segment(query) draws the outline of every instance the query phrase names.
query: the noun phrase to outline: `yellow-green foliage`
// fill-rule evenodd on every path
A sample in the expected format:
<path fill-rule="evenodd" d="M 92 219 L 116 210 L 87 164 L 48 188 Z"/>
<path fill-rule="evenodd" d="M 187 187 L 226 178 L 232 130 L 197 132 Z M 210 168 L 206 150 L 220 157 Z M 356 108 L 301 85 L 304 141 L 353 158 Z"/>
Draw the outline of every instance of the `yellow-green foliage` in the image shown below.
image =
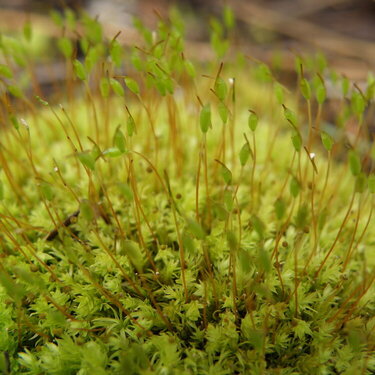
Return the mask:
<path fill-rule="evenodd" d="M 184 54 L 183 26 L 175 10 L 170 20 L 160 21 L 155 33 L 145 28 L 139 20 L 134 23 L 145 41 L 137 48 L 123 48 L 117 40 L 104 38 L 100 24 L 84 15 L 78 20 L 68 10 L 64 18 L 54 13 L 56 22 L 69 30 L 78 22 L 85 30 L 79 45 L 63 34 L 56 44 L 66 64 L 66 79 L 55 95 L 42 95 L 31 71 L 38 61 L 21 59 L 29 37 L 13 39 L 12 50 L 0 43 L 5 62 L 0 68 L 3 107 L 0 133 L 0 370 L 5 374 L 369 374 L 374 371 L 374 253 L 375 235 L 372 220 L 374 201 L 373 149 L 367 135 L 367 111 L 373 110 L 372 77 L 365 92 L 350 86 L 322 64 L 322 58 L 297 58 L 298 94 L 278 82 L 276 73 L 263 64 L 244 57 L 230 59 L 230 36 L 234 31 L 231 10 L 225 7 L 223 27 L 219 21 L 212 21 L 212 46 L 219 57 L 202 65 L 191 61 Z M 343 97 L 338 101 L 341 115 L 336 123 L 326 123 L 327 82 L 340 91 L 343 82 Z M 17 68 L 24 60 L 30 74 L 21 86 Z M 353 137 L 342 124 L 352 120 L 362 131 Z M 84 58 L 75 58 L 78 47 Z"/>

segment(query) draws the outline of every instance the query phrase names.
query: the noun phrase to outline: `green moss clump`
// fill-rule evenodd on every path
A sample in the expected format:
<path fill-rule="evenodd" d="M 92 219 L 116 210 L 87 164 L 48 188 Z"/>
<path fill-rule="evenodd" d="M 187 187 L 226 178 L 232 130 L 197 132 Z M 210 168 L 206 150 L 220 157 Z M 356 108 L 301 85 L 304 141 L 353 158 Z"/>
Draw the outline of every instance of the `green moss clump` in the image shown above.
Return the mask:
<path fill-rule="evenodd" d="M 31 34 L 0 45 L 4 60 L 0 68 L 4 125 L 0 131 L 0 370 L 6 374 L 369 374 L 375 371 L 374 350 L 374 251 L 375 233 L 371 224 L 374 202 L 373 146 L 368 140 L 368 115 L 373 109 L 373 81 L 370 75 L 367 90 L 360 90 L 312 59 L 297 61 L 298 93 L 292 94 L 266 65 L 245 58 L 231 59 L 228 52 L 234 22 L 229 9 L 225 9 L 224 26 L 214 21 L 211 42 L 218 57 L 202 65 L 189 60 L 184 52 L 184 29 L 176 11 L 152 33 L 137 20 L 136 25 L 143 40 L 138 47 L 124 48 L 117 37 L 107 40 L 98 21 L 68 12 L 66 18 L 53 15 L 64 31 L 77 24 L 83 28 L 79 47 L 66 32 L 55 44 L 66 64 L 66 78 L 56 94 L 45 98 L 32 70 L 37 61 L 23 52 Z M 343 93 L 337 123 L 327 123 L 326 80 Z M 359 125 L 353 135 L 342 125 L 351 121 Z M 16 67 L 26 66 L 22 85 Z M 78 47 L 84 58 L 76 59 Z"/>

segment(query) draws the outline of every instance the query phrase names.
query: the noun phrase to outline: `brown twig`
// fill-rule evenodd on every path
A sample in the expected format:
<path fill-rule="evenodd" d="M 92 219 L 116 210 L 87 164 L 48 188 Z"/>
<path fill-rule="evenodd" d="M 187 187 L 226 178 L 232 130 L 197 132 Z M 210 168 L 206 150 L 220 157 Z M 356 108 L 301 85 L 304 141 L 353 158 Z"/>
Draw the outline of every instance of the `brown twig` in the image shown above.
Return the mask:
<path fill-rule="evenodd" d="M 58 234 L 58 229 L 60 229 L 62 227 L 67 227 L 71 225 L 74 221 L 75 219 L 73 218 L 77 218 L 80 212 L 80 210 L 77 210 L 72 214 L 67 217 L 62 224 L 60 228 L 56 228 L 54 229 L 50 232 L 49 233 L 45 239 L 47 240 L 45 241 L 52 241 Z"/>

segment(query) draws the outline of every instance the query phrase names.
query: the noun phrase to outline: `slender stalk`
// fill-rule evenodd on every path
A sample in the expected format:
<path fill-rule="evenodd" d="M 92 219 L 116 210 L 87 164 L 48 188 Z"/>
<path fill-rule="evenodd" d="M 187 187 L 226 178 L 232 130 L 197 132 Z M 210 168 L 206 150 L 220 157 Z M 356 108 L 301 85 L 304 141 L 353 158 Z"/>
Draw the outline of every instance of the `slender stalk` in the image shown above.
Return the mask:
<path fill-rule="evenodd" d="M 354 247 L 352 245 L 352 241 L 348 251 L 347 256 L 344 262 L 343 267 L 343 271 L 341 272 L 345 272 L 347 266 L 353 254 L 358 247 L 359 245 L 362 241 L 364 236 L 368 229 L 372 216 L 374 204 L 374 195 L 372 195 L 370 205 L 370 211 L 364 228 L 356 243 Z M 360 209 L 358 208 L 357 218 L 356 223 L 356 228 L 354 229 L 357 229 L 358 224 L 360 215 Z M 354 240 L 354 235 L 355 237 L 356 230 L 353 232 L 352 240 Z"/>
<path fill-rule="evenodd" d="M 257 153 L 256 146 L 255 133 L 256 132 L 252 131 L 252 137 L 253 153 L 251 177 L 250 185 L 251 191 L 251 210 L 254 210 L 255 202 L 255 186 L 254 182 L 255 178 L 255 172 L 257 160 Z"/>
<path fill-rule="evenodd" d="M 95 128 L 96 142 L 99 143 L 100 143 L 100 134 L 99 123 L 95 101 L 92 95 L 90 87 L 87 81 L 85 81 L 85 86 L 86 90 L 92 110 L 94 121 Z"/>
<path fill-rule="evenodd" d="M 200 178 L 201 162 L 202 158 L 202 154 L 203 153 L 199 152 L 198 163 L 196 178 L 195 198 L 195 206 L 196 216 L 196 220 L 199 224 L 200 219 L 199 210 L 199 196 Z"/>
<path fill-rule="evenodd" d="M 207 223 L 208 227 L 211 227 L 211 223 L 212 219 L 211 214 L 211 202 L 209 188 L 208 173 L 207 152 L 207 148 L 206 150 L 207 145 L 206 138 L 206 133 L 203 134 L 202 146 L 203 154 L 204 169 L 204 173 L 205 189 L 206 195 L 207 215 L 208 215 L 207 219 Z"/>
<path fill-rule="evenodd" d="M 169 179 L 166 171 L 164 171 L 165 177 L 166 177 L 167 185 L 169 193 L 169 196 L 171 203 L 173 217 L 176 230 L 179 247 L 179 251 L 181 270 L 181 274 L 182 282 L 184 290 L 186 304 L 188 302 L 189 298 L 188 290 L 187 287 L 185 271 L 186 267 L 185 254 L 183 242 L 181 237 L 181 233 L 176 214 L 176 209 L 169 183 Z"/>
<path fill-rule="evenodd" d="M 343 230 L 350 214 L 352 206 L 354 202 L 355 195 L 355 191 L 354 191 L 348 208 L 345 216 L 334 241 L 321 264 L 315 274 L 315 277 L 317 277 L 326 262 L 332 253 Z"/>

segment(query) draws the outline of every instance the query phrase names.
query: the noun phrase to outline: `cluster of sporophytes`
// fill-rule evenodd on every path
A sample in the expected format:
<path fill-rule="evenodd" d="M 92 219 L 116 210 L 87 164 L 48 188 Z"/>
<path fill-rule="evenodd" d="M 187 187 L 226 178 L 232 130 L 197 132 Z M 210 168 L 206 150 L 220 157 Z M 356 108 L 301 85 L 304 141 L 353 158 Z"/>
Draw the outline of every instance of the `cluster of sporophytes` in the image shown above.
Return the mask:
<path fill-rule="evenodd" d="M 375 154 L 368 125 L 374 114 L 374 77 L 369 75 L 367 87 L 359 87 L 328 69 L 321 55 L 313 58 L 296 57 L 297 87 L 289 89 L 277 81 L 278 71 L 247 56 L 228 51 L 233 30 L 233 15 L 226 7 L 223 22 L 211 20 L 211 43 L 217 58 L 200 65 L 189 60 L 184 52 L 184 27 L 176 10 L 168 20 L 160 19 L 156 31 L 149 31 L 139 20 L 134 23 L 143 39 L 137 47 L 125 48 L 118 42 L 119 35 L 107 40 L 98 21 L 66 11 L 64 16 L 54 13 L 55 22 L 62 27 L 55 52 L 51 43 L 47 53 L 64 55 L 66 74 L 55 93 L 46 96 L 35 72 L 41 58 L 32 53 L 32 27 L 27 23 L 22 36 L 1 36 L 0 221 L 0 369 L 3 374 L 298 374 L 367 374 L 375 372 L 374 257 L 375 232 L 371 223 L 374 204 L 375 180 L 372 170 Z M 328 88 L 335 97 L 328 101 Z"/>

